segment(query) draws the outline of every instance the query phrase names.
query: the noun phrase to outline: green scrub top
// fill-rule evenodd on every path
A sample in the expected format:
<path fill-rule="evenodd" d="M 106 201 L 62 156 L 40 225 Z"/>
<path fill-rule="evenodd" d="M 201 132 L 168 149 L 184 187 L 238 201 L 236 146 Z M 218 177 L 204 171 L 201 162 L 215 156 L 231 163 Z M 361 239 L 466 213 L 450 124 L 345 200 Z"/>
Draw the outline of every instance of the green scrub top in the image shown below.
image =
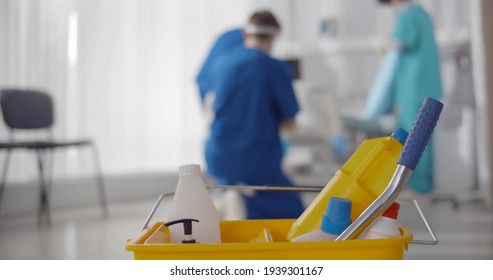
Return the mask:
<path fill-rule="evenodd" d="M 437 99 L 441 99 L 442 95 L 442 91 L 439 56 L 435 39 L 432 20 L 424 10 L 419 6 L 415 4 L 408 4 L 405 8 L 398 16 L 396 26 L 392 37 L 403 46 L 399 60 L 394 82 L 394 95 L 400 126 L 408 131 L 410 130 L 414 121 L 425 98 L 430 97 Z M 409 186 L 419 192 L 429 192 L 432 188 L 432 163 L 431 140 L 409 182 Z"/>

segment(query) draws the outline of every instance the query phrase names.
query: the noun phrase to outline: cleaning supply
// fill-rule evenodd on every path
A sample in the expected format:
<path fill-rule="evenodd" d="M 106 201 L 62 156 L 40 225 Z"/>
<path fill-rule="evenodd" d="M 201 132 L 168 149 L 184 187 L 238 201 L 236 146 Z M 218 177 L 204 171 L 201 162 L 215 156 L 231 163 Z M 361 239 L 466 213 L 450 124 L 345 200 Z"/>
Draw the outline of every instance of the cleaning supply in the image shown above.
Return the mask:
<path fill-rule="evenodd" d="M 200 165 L 194 164 L 184 165 L 179 167 L 179 179 L 169 213 L 168 218 L 169 221 L 184 219 L 195 219 L 200 221 L 193 229 L 197 243 L 220 243 L 221 239 L 220 235 L 219 214 L 213 203 L 211 198 L 201 176 Z M 171 243 L 181 243 L 185 236 L 183 231 L 178 227 L 170 227 Z"/>
<path fill-rule="evenodd" d="M 295 242 L 304 242 L 325 241 L 329 241 L 333 240 L 348 227 L 351 223 L 351 208 L 352 202 L 346 199 L 337 197 L 330 197 L 326 212 L 323 217 L 320 229 L 311 232 L 294 238 L 290 241 Z"/>
<path fill-rule="evenodd" d="M 352 201 L 351 220 L 355 220 L 383 191 L 389 182 L 397 166 L 397 161 L 408 133 L 399 127 L 393 132 L 391 137 L 385 137 L 365 140 L 335 175 L 303 213 L 293 224 L 287 238 L 289 240 L 301 235 L 314 231 L 320 228 L 323 214 L 324 214 L 330 197 L 339 197 L 348 199 Z"/>
<path fill-rule="evenodd" d="M 401 235 L 397 221 L 398 212 L 400 207 L 398 203 L 394 202 L 383 214 L 382 216 L 376 219 L 374 223 L 356 239 L 382 239 L 389 238 Z"/>
<path fill-rule="evenodd" d="M 444 105 L 439 101 L 435 99 L 427 97 L 424 101 L 421 107 L 400 155 L 392 178 L 385 189 L 361 214 L 347 229 L 336 238 L 336 241 L 341 241 L 356 238 L 359 234 L 365 230 L 368 225 L 396 200 L 399 194 L 406 186 L 408 180 L 418 164 L 421 157 L 437 123 Z"/>
<path fill-rule="evenodd" d="M 190 244 L 197 243 L 196 239 L 192 236 L 192 222 L 199 222 L 199 220 L 193 219 L 181 219 L 179 220 L 171 221 L 164 224 L 166 227 L 170 228 L 171 225 L 179 224 L 182 223 L 184 227 L 184 236 L 181 242 L 181 243 L 186 244 Z"/>

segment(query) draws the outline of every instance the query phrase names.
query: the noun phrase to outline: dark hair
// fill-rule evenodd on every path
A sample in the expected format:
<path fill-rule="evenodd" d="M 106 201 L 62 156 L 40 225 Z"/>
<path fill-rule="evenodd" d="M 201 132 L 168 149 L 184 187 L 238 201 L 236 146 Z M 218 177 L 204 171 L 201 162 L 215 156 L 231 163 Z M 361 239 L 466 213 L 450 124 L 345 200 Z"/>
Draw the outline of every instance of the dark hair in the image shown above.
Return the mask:
<path fill-rule="evenodd" d="M 275 17 L 270 11 L 265 10 L 263 11 L 258 11 L 252 14 L 249 19 L 249 23 L 257 25 L 260 25 L 274 27 L 280 29 L 281 27 L 279 23 Z"/>
<path fill-rule="evenodd" d="M 390 4 L 391 2 L 391 0 L 379 0 L 377 1 L 381 4 Z"/>
<path fill-rule="evenodd" d="M 264 26 L 273 27 L 278 29 L 282 29 L 278 21 L 274 15 L 269 11 L 265 10 L 261 10 L 263 11 L 258 11 L 253 13 L 250 17 L 248 21 L 248 23 L 260 26 Z M 255 36 L 263 40 L 272 37 L 271 35 L 256 34 L 256 35 L 252 34 L 249 36 Z"/>

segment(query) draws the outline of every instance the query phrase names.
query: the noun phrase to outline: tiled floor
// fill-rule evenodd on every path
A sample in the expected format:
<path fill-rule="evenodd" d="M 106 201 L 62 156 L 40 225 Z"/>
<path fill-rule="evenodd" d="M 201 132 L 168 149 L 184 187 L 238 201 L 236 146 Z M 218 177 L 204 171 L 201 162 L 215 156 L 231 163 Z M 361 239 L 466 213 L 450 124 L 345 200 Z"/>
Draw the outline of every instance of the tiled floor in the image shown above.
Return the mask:
<path fill-rule="evenodd" d="M 109 219 L 103 219 L 99 208 L 93 207 L 70 209 L 53 209 L 52 226 L 38 226 L 35 215 L 3 217 L 0 221 L 0 259 L 131 259 L 133 254 L 124 250 L 126 239 L 137 235 L 155 201 L 150 200 L 116 203 L 110 205 L 110 215 Z M 444 202 L 432 205 L 428 198 L 419 198 L 424 212 L 441 242 L 437 246 L 424 245 L 410 245 L 409 250 L 405 255 L 405 259 L 493 259 L 493 210 L 488 209 L 480 204 L 463 204 L 458 210 L 454 210 L 449 203 Z M 418 213 L 411 205 L 402 205 L 399 220 L 413 231 L 415 238 L 424 239 L 430 238 L 423 223 L 420 221 Z M 156 218 L 165 217 L 166 206 L 162 206 L 156 214 Z"/>

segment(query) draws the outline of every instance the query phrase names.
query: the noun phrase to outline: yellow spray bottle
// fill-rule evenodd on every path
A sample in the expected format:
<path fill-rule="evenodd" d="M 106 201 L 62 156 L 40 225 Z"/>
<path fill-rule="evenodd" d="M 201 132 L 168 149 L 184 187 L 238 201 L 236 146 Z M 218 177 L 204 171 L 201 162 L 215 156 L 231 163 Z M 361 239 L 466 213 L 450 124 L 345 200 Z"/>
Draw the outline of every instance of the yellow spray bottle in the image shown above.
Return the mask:
<path fill-rule="evenodd" d="M 287 237 L 290 240 L 295 237 L 311 232 L 320 228 L 322 217 L 324 215 L 329 198 L 334 196 L 348 199 L 352 201 L 351 219 L 354 220 L 383 192 L 391 179 L 394 172 L 397 166 L 397 162 L 403 146 L 408 134 L 405 130 L 398 128 L 392 134 L 392 136 L 365 140 L 344 165 L 337 171 L 335 175 L 303 213 L 293 224 Z"/>

